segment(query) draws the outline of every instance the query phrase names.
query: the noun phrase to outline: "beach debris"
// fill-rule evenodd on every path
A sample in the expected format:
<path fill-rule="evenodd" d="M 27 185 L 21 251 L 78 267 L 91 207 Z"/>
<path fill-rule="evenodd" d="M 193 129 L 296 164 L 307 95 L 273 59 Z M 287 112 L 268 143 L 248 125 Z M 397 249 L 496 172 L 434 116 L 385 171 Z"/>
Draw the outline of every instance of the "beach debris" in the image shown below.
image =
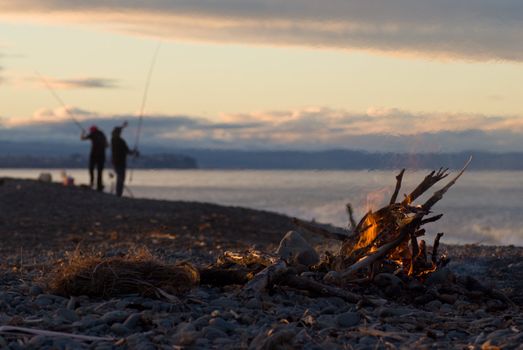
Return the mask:
<path fill-rule="evenodd" d="M 51 173 L 40 173 L 38 177 L 38 181 L 47 183 L 51 183 L 52 181 L 52 177 Z"/>
<path fill-rule="evenodd" d="M 56 268 L 52 274 L 52 278 L 49 283 L 50 290 L 55 294 L 69 296 L 78 296 L 83 295 L 107 298 L 122 295 L 137 293 L 143 296 L 159 298 L 163 298 L 173 302 L 177 302 L 177 295 L 187 292 L 199 283 L 199 271 L 189 263 L 166 264 L 158 261 L 146 252 L 141 252 L 118 256 L 105 258 L 87 255 L 76 254 Z"/>

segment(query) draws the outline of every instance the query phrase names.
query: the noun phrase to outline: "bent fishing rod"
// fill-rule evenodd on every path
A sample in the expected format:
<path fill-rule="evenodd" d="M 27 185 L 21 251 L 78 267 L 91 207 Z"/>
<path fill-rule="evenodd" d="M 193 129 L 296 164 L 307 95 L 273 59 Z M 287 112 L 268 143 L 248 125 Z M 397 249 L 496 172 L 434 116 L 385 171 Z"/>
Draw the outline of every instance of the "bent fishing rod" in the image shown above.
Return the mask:
<path fill-rule="evenodd" d="M 138 123 L 135 141 L 134 148 L 132 149 L 136 150 L 138 149 L 141 133 L 143 122 L 144 113 L 148 95 L 148 93 L 152 76 L 157 59 L 160 48 L 162 43 L 159 41 L 156 48 L 147 74 L 146 81 L 139 114 Z M 132 182 L 133 176 L 133 167 L 130 170 L 129 182 Z"/>
<path fill-rule="evenodd" d="M 75 118 L 73 114 L 66 105 L 60 97 L 55 91 L 45 78 L 37 71 L 35 71 L 35 73 L 38 77 L 44 84 L 48 90 L 52 95 L 64 109 L 73 122 L 79 127 L 83 134 L 84 132 L 85 134 L 85 130 L 80 122 Z"/>

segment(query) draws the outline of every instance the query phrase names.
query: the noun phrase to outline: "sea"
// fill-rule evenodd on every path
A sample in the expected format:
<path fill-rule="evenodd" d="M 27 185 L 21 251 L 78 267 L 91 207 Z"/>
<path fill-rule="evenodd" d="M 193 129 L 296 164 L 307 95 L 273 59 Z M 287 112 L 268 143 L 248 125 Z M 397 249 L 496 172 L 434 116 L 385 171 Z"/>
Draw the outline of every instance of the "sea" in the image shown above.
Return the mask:
<path fill-rule="evenodd" d="M 375 210 L 387 204 L 394 190 L 397 171 L 373 171 L 233 170 L 134 170 L 128 173 L 125 195 L 140 198 L 205 202 L 265 210 L 346 228 L 348 221 L 345 204 L 351 203 L 357 220 L 369 210 Z M 523 171 L 467 171 L 433 209 L 434 214 L 445 214 L 440 221 L 426 225 L 427 232 L 426 239 L 430 243 L 438 232 L 445 232 L 442 242 L 449 243 L 523 246 Z M 61 170 L 51 169 L 0 169 L 0 176 L 35 179 L 43 172 L 51 173 L 54 181 L 61 181 Z M 410 192 L 424 177 L 429 171 L 412 171 L 405 174 L 400 196 Z M 77 184 L 88 183 L 88 170 L 76 169 L 67 172 Z M 111 171 L 105 171 L 106 192 L 114 191 L 114 178 L 109 177 Z M 442 187 L 454 174 L 443 180 L 416 202 L 420 203 L 436 190 Z"/>

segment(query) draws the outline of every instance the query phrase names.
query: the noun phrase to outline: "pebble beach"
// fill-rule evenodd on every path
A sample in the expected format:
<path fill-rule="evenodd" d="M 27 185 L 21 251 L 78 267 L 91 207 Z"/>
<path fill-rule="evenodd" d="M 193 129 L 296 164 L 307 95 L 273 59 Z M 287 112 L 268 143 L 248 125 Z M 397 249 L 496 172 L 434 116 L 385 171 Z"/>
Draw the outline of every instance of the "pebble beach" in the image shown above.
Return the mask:
<path fill-rule="evenodd" d="M 241 286 L 216 287 L 200 285 L 180 297 L 178 302 L 136 295 L 102 298 L 56 295 L 49 291 L 48 282 L 53 272 L 73 254 L 90 254 L 105 257 L 122 256 L 142 248 L 165 263 L 185 261 L 201 266 L 211 263 L 225 250 L 241 252 L 253 248 L 261 251 L 274 252 L 285 233 L 294 228 L 290 218 L 276 213 L 204 203 L 121 198 L 79 187 L 65 187 L 59 184 L 6 178 L 0 181 L 0 338 L 0 348 L 7 349 L 370 349 L 523 349 L 523 316 L 519 308 L 523 305 L 523 248 L 512 246 L 497 247 L 476 245 L 458 246 L 441 245 L 452 262 L 424 286 L 391 279 L 382 288 L 358 286 L 353 291 L 360 294 L 372 294 L 377 304 L 351 303 L 339 297 L 321 297 L 290 288 L 276 288 L 257 297 L 247 298 L 240 294 Z M 306 236 L 319 253 L 330 246 L 319 237 Z M 461 287 L 458 281 L 465 280 L 470 276 L 481 282 L 481 287 Z M 509 303 L 497 298 L 493 291 L 506 297 Z M 417 295 L 407 301 L 401 295 Z"/>

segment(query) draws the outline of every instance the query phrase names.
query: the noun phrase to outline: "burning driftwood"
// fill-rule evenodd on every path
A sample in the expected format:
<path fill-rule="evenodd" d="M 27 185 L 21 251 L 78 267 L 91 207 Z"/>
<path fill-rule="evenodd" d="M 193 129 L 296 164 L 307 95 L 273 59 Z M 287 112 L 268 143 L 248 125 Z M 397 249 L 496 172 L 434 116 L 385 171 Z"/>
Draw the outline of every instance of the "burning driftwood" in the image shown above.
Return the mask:
<path fill-rule="evenodd" d="M 448 176 L 448 169 L 441 169 L 429 173 L 416 188 L 402 199 L 398 199 L 405 170 L 403 169 L 396 178 L 395 190 L 388 205 L 374 212 L 368 212 L 357 224 L 353 214 L 352 207 L 348 205 L 349 229 L 333 229 L 300 220 L 294 218 L 295 225 L 313 234 L 340 241 L 342 246 L 336 254 L 329 253 L 320 261 L 314 261 L 314 254 L 302 247 L 297 254 L 283 254 L 280 245 L 279 256 L 268 256 L 261 253 L 252 251 L 242 255 L 227 253 L 215 264 L 202 273 L 202 283 L 213 281 L 224 275 L 224 271 L 232 271 L 227 276 L 230 283 L 245 284 L 242 293 L 246 295 L 258 293 L 275 285 L 289 286 L 298 289 L 307 290 L 314 294 L 333 295 L 352 302 L 365 301 L 362 297 L 343 288 L 346 284 L 364 280 L 371 281 L 377 274 L 388 273 L 423 282 L 434 271 L 447 264 L 448 260 L 438 253 L 439 242 L 443 234 L 438 232 L 430 253 L 425 240 L 419 240 L 425 233 L 423 226 L 440 219 L 442 215 L 430 216 L 432 207 L 436 204 L 465 171 L 471 160 L 469 159 L 462 170 L 450 181 L 422 204 L 414 205 L 414 201 L 436 184 Z M 288 233 L 284 240 L 293 239 L 299 244 L 303 244 L 295 237 L 291 239 Z"/>

